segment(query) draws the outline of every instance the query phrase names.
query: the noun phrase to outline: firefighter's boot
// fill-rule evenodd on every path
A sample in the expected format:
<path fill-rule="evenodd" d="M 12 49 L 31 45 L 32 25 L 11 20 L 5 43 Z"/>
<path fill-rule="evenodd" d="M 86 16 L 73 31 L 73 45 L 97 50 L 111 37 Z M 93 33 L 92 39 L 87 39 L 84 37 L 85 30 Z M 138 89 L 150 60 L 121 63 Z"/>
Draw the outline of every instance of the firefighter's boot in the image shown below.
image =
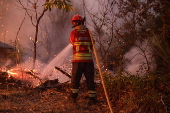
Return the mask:
<path fill-rule="evenodd" d="M 89 97 L 88 104 L 89 106 L 94 105 L 97 103 L 96 97 Z"/>
<path fill-rule="evenodd" d="M 71 93 L 70 97 L 70 101 L 73 101 L 71 102 L 76 103 L 78 95 L 78 93 Z"/>
<path fill-rule="evenodd" d="M 94 90 L 89 90 L 88 93 L 89 98 L 88 103 L 89 106 L 96 104 L 97 100 L 96 102 L 96 91 Z"/>
<path fill-rule="evenodd" d="M 78 97 L 78 93 L 79 89 L 72 89 L 72 91 L 70 93 L 70 97 L 69 97 L 71 102 L 76 103 L 77 97 Z"/>

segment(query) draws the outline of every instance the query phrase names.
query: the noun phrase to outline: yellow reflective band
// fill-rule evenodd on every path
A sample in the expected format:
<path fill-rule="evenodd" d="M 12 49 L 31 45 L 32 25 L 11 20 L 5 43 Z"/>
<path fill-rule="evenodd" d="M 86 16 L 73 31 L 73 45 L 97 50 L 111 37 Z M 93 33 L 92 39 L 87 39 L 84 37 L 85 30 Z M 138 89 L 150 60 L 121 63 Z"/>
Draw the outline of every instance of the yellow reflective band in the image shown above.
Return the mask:
<path fill-rule="evenodd" d="M 81 57 L 81 56 L 85 56 L 92 57 L 92 54 L 88 53 L 77 53 L 75 54 L 74 55 L 74 56 Z"/>
<path fill-rule="evenodd" d="M 74 42 L 74 45 L 92 45 L 91 42 Z"/>
<path fill-rule="evenodd" d="M 92 57 L 74 57 L 73 60 L 92 60 Z"/>
<path fill-rule="evenodd" d="M 72 93 L 78 93 L 79 89 L 72 89 Z"/>
<path fill-rule="evenodd" d="M 88 46 L 89 53 L 92 53 L 92 51 L 89 45 Z"/>
<path fill-rule="evenodd" d="M 89 90 L 88 93 L 89 97 L 96 97 L 96 91 L 94 90 Z"/>
<path fill-rule="evenodd" d="M 88 93 L 96 93 L 96 91 L 94 90 L 89 90 Z"/>
<path fill-rule="evenodd" d="M 80 30 L 80 29 L 77 31 L 87 31 L 85 30 Z"/>
<path fill-rule="evenodd" d="M 87 96 L 92 97 L 96 97 L 96 94 L 90 94 Z"/>
<path fill-rule="evenodd" d="M 77 53 L 75 54 L 73 59 L 76 60 L 92 60 L 92 54 L 88 53 Z"/>
<path fill-rule="evenodd" d="M 79 52 L 79 48 L 80 47 L 76 46 L 76 52 Z"/>

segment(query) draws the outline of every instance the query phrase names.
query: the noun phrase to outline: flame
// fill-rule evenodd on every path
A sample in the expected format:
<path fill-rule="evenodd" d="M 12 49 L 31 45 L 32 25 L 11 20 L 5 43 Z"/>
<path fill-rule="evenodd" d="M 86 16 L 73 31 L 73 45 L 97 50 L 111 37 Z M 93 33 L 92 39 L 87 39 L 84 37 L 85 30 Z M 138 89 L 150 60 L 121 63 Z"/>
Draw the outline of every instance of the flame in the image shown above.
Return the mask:
<path fill-rule="evenodd" d="M 11 69 L 7 71 L 8 74 L 14 77 L 19 78 L 32 78 L 34 77 L 30 76 L 31 75 L 25 72 L 31 72 L 31 71 L 26 69 L 22 70 L 16 69 Z M 35 70 L 32 70 L 32 72 L 35 72 Z"/>
<path fill-rule="evenodd" d="M 12 73 L 9 69 L 7 72 L 8 73 L 8 77 L 11 77 L 11 75 L 17 75 L 17 73 L 13 72 Z"/>
<path fill-rule="evenodd" d="M 23 81 L 27 81 L 28 83 L 28 80 L 31 84 L 32 85 L 37 86 L 35 85 L 39 84 L 39 80 L 35 79 L 34 77 L 29 74 L 36 71 L 35 70 L 31 70 L 25 69 L 24 70 L 18 69 L 11 69 L 7 71 L 7 72 L 10 78 L 11 76 L 15 78 Z"/>
<path fill-rule="evenodd" d="M 18 74 L 9 70 L 6 72 L 10 75 L 15 75 Z"/>

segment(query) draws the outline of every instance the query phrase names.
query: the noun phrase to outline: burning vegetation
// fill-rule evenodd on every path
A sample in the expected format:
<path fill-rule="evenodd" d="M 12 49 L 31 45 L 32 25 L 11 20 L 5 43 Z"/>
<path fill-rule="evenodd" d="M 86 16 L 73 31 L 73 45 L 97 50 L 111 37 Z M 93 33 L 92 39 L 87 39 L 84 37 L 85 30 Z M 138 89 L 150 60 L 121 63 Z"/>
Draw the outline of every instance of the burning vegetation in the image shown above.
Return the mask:
<path fill-rule="evenodd" d="M 40 78 L 40 73 L 37 73 L 33 70 L 25 70 L 27 69 L 23 70 L 15 69 L 5 70 L 5 69 L 0 71 L 0 78 L 1 88 L 7 88 L 7 86 L 15 87 L 20 88 L 18 87 L 37 88 L 50 88 L 55 87 L 59 84 L 60 84 L 58 79 L 48 80 L 49 79 L 44 79 Z M 61 69 L 62 68 L 54 67 L 58 70 L 68 77 L 71 78 L 71 76 L 66 72 Z"/>
<path fill-rule="evenodd" d="M 102 64 L 102 70 L 104 81 L 106 85 L 107 91 L 113 112 L 118 113 L 170 113 L 170 48 L 170 20 L 170 0 L 121 0 L 119 3 L 118 0 L 108 0 L 104 2 L 99 0 L 98 8 L 100 9 L 97 15 L 86 8 L 87 4 L 83 3 L 84 9 L 92 14 L 91 19 L 94 26 L 93 36 L 100 56 L 100 62 Z M 77 103 L 78 104 L 74 104 L 69 101 L 70 81 L 62 83 L 61 84 L 59 78 L 47 79 L 51 75 L 44 75 L 48 77 L 42 78 L 40 73 L 34 69 L 26 68 L 22 66 L 19 68 L 15 68 L 20 62 L 25 54 L 30 58 L 30 53 L 34 55 L 34 61 L 38 58 L 45 60 L 50 60 L 47 58 L 53 58 L 57 55 L 51 50 L 56 49 L 62 49 L 57 47 L 60 46 L 64 47 L 63 34 L 66 34 L 67 29 L 65 27 L 70 16 L 65 13 L 51 10 L 52 6 L 57 6 L 56 2 L 53 3 L 48 0 L 44 0 L 44 6 L 52 11 L 50 14 L 46 16 L 47 20 L 40 22 L 40 21 L 48 11 L 41 4 L 43 0 L 16 0 L 20 7 L 16 4 L 13 9 L 11 0 L 0 0 L 0 73 L 0 112 L 14 113 L 51 112 L 57 113 L 61 112 L 68 113 L 85 113 L 89 112 L 98 113 L 108 113 L 109 110 L 103 89 L 99 79 L 99 73 L 95 73 L 97 96 L 98 101 L 96 105 L 90 106 L 87 105 L 87 93 L 86 95 L 87 88 L 84 81 L 81 81 L 81 88 Z M 65 76 L 70 79 L 70 74 L 58 67 L 52 66 L 51 70 L 55 69 L 60 72 Z M 11 21 L 15 16 L 20 17 L 19 22 L 19 24 L 15 25 L 16 22 Z M 25 11 L 23 14 L 19 12 L 18 16 L 16 16 L 16 7 Z M 33 25 L 30 27 L 27 26 L 28 23 L 24 20 L 30 20 Z M 60 3 L 60 9 L 64 8 L 68 11 L 68 7 L 62 6 Z M 9 28 L 8 23 L 13 27 L 10 31 L 5 30 Z M 35 26 L 38 30 L 32 34 L 32 30 Z M 139 55 L 142 56 L 134 62 L 133 62 Z M 37 10 L 41 5 L 43 10 Z M 136 52 L 130 52 L 134 47 Z M 29 65 L 36 62 L 30 62 L 25 65 Z M 15 44 L 8 43 L 12 40 Z M 25 32 L 21 36 L 22 30 Z M 24 45 L 29 45 L 26 49 Z M 153 65 L 155 66 L 153 70 L 151 70 Z M 59 65 L 62 67 L 67 68 L 63 65 Z M 29 42 L 29 44 L 25 44 L 24 42 Z M 16 36 L 12 35 L 17 32 Z M 12 11 L 9 15 L 8 11 Z M 46 23 L 43 27 L 42 23 Z M 26 24 L 26 31 L 24 25 L 24 24 Z M 25 1 L 27 1 L 26 6 L 25 5 Z M 41 51 L 43 54 L 39 55 Z M 137 63 L 139 67 L 136 68 Z M 30 17 L 29 19 L 25 17 Z M 33 38 L 35 34 L 35 39 Z"/>
<path fill-rule="evenodd" d="M 86 84 L 83 80 L 81 83 L 81 90 L 78 99 L 77 104 L 73 104 L 69 99 L 70 87 L 70 82 L 60 83 L 58 79 L 50 80 L 43 80 L 39 78 L 39 74 L 34 71 L 30 70 L 22 70 L 22 71 L 14 69 L 10 69 L 12 70 L 1 70 L 0 75 L 0 91 L 1 89 L 0 98 L 0 112 L 7 112 L 11 113 L 16 112 L 65 112 L 81 112 L 82 110 L 87 112 L 96 111 L 96 113 L 100 111 L 103 112 L 108 112 L 107 103 L 105 100 L 104 95 L 102 91 L 98 93 L 98 100 L 101 102 L 94 106 L 89 107 L 87 104 L 87 94 L 83 92 L 87 92 Z M 62 72 L 64 77 L 66 76 L 70 77 L 70 75 L 66 72 L 60 68 L 56 67 L 55 68 Z M 97 83 L 96 85 L 98 89 L 101 89 L 101 84 Z"/>

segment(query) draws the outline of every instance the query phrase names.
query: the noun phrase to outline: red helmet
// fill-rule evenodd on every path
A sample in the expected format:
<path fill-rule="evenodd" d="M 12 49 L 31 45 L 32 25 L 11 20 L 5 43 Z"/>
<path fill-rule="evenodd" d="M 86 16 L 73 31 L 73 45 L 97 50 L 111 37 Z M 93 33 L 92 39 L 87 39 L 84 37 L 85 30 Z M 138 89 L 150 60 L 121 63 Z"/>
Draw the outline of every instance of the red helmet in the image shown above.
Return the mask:
<path fill-rule="evenodd" d="M 73 16 L 71 20 L 72 22 L 75 21 L 83 21 L 83 18 L 78 14 L 77 14 Z"/>

